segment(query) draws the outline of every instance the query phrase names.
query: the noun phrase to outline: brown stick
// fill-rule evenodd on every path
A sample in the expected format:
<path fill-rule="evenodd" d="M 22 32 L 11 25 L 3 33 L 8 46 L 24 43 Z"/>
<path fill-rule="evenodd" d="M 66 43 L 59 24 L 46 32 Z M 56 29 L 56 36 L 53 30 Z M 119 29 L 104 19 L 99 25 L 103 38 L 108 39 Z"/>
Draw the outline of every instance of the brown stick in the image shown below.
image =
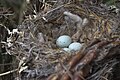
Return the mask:
<path fill-rule="evenodd" d="M 59 76 L 61 75 L 58 74 L 54 74 L 50 75 L 47 79 L 48 80 L 59 80 Z"/>
<path fill-rule="evenodd" d="M 90 50 L 82 59 L 79 64 L 85 64 L 83 65 L 89 64 L 95 57 L 96 59 L 96 50 Z"/>
<path fill-rule="evenodd" d="M 83 53 L 82 52 L 78 52 L 71 60 L 68 64 L 69 68 L 70 69 L 74 68 L 76 65 L 80 60 L 83 56 Z"/>
<path fill-rule="evenodd" d="M 87 76 L 88 73 L 89 73 L 90 67 L 87 66 L 87 64 L 89 64 L 91 61 L 94 60 L 94 58 L 96 58 L 96 51 L 95 50 L 91 50 L 82 59 L 80 62 L 76 67 L 78 67 L 79 65 L 82 66 L 82 69 L 80 71 L 75 72 L 75 74 L 74 74 L 74 79 L 73 80 L 85 80 L 84 77 Z M 86 66 L 87 66 L 87 67 Z"/>
<path fill-rule="evenodd" d="M 85 66 L 95 59 L 97 56 L 96 57 L 97 53 L 97 49 L 101 47 L 110 43 L 109 41 L 104 41 L 97 43 L 92 49 L 88 51 L 86 55 L 82 58 L 79 64 L 75 66 L 78 67 L 80 65 L 81 68 L 82 66 L 82 70 L 76 72 L 74 76 L 74 80 L 85 80 L 84 77 L 88 74 L 89 70 L 89 68 L 88 70 L 86 66 L 85 68 Z M 77 68 L 76 67 L 76 69 L 77 69 Z"/>
<path fill-rule="evenodd" d="M 70 76 L 66 73 L 65 72 L 60 80 L 71 80 Z"/>
<path fill-rule="evenodd" d="M 81 70 L 77 72 L 74 74 L 74 79 L 72 80 L 85 80 L 83 76 L 83 71 Z"/>

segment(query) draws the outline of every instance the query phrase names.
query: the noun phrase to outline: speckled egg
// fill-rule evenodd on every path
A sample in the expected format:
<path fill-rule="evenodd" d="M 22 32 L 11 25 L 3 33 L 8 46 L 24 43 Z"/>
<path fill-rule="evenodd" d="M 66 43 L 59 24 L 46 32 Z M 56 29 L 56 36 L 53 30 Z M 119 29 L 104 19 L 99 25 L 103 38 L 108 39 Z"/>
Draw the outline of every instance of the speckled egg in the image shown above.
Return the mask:
<path fill-rule="evenodd" d="M 63 35 L 59 37 L 56 42 L 57 46 L 61 48 L 68 47 L 72 41 L 71 37 L 67 35 Z"/>
<path fill-rule="evenodd" d="M 80 50 L 82 46 L 83 45 L 78 42 L 74 42 L 69 45 L 69 49 L 76 51 Z"/>

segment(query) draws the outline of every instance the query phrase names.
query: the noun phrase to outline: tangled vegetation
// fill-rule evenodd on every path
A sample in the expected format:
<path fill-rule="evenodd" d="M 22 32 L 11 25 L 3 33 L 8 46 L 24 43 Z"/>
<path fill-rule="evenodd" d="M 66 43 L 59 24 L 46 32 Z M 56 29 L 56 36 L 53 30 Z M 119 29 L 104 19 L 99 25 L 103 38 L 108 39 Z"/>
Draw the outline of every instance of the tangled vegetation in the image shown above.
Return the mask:
<path fill-rule="evenodd" d="M 120 55 L 120 16 L 120 0 L 0 0 L 0 42 L 0 80 L 120 80 L 119 76 L 120 70 L 119 71 Z M 57 38 L 62 35 L 69 35 L 72 39 L 73 42 L 78 42 L 82 44 L 82 48 L 78 51 L 73 51 L 67 52 L 57 46 L 56 43 Z"/>

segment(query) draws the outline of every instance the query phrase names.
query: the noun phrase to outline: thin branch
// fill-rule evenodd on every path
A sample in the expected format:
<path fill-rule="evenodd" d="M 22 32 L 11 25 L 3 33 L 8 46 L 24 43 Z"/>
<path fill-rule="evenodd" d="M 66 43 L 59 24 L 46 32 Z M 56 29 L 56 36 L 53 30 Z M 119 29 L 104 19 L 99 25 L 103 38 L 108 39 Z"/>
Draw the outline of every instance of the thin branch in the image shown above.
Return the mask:
<path fill-rule="evenodd" d="M 0 74 L 0 77 L 6 75 L 17 71 L 19 69 L 16 69 L 3 73 Z"/>

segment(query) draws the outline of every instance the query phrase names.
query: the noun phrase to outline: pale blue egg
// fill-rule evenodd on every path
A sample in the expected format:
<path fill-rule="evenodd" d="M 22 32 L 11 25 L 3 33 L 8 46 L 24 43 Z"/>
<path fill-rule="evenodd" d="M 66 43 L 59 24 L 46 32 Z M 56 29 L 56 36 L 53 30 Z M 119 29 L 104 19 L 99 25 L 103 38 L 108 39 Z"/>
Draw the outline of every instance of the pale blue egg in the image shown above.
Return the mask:
<path fill-rule="evenodd" d="M 80 50 L 82 46 L 83 45 L 77 42 L 74 42 L 69 45 L 69 49 L 76 51 Z"/>
<path fill-rule="evenodd" d="M 67 48 L 63 48 L 63 50 L 69 53 L 71 52 L 71 49 Z"/>
<path fill-rule="evenodd" d="M 72 41 L 71 37 L 67 35 L 63 35 L 59 37 L 56 42 L 57 46 L 61 48 L 68 47 Z"/>

